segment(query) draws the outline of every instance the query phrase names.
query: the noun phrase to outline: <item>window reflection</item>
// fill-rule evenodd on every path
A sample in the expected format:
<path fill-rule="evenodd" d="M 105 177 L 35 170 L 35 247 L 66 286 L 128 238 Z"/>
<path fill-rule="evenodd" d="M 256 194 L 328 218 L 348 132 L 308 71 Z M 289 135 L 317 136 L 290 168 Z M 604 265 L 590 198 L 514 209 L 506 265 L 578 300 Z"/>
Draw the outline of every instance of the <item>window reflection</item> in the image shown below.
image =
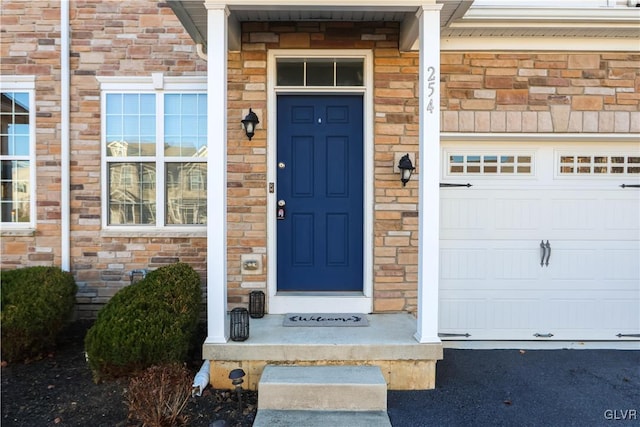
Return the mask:
<path fill-rule="evenodd" d="M 206 224 L 207 213 L 206 188 L 206 164 L 202 163 L 168 163 L 166 170 L 166 185 L 167 191 L 166 202 L 167 224 Z"/>
<path fill-rule="evenodd" d="M 154 163 L 110 163 L 108 172 L 109 190 L 109 224 L 155 224 L 155 205 L 156 195 L 155 191 L 156 167 Z"/>
<path fill-rule="evenodd" d="M 1 222 L 8 222 L 13 223 L 30 221 L 30 167 L 28 161 L 10 161 L 2 160 L 0 163 L 0 189 L 2 196 L 0 202 Z"/>

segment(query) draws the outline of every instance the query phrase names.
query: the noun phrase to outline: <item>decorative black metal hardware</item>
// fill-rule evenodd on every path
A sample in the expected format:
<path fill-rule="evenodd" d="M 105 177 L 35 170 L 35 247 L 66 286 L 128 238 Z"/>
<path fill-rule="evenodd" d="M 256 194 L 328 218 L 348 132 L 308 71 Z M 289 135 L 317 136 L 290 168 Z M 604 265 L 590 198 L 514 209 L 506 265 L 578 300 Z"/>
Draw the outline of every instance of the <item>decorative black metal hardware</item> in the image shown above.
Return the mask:
<path fill-rule="evenodd" d="M 620 333 L 616 335 L 618 338 L 627 337 L 640 338 L 640 334 L 624 334 Z"/>
<path fill-rule="evenodd" d="M 541 258 L 540 265 L 541 267 L 550 265 L 549 264 L 549 260 L 551 255 L 551 248 L 549 240 L 548 239 L 546 243 L 542 239 L 540 243 L 541 253 Z M 545 261 L 545 257 L 546 255 L 546 259 Z"/>
<path fill-rule="evenodd" d="M 439 186 L 442 187 L 448 188 L 453 187 L 468 187 L 466 188 L 472 187 L 472 184 L 468 183 L 464 184 L 450 183 L 440 183 Z"/>
<path fill-rule="evenodd" d="M 554 334 L 550 333 L 544 334 L 536 333 L 532 336 L 539 338 L 550 338 L 554 336 Z"/>
<path fill-rule="evenodd" d="M 545 266 L 547 266 L 549 265 L 549 261 L 551 254 L 551 247 L 549 242 L 547 239 L 546 246 L 545 244 L 547 251 L 547 257 L 545 262 Z"/>
<path fill-rule="evenodd" d="M 471 336 L 469 333 L 462 334 L 448 333 L 439 333 L 438 336 L 441 337 L 467 337 L 467 338 Z"/>
<path fill-rule="evenodd" d="M 625 188 L 640 188 L 640 185 L 638 184 L 621 184 L 620 187 L 624 189 Z"/>

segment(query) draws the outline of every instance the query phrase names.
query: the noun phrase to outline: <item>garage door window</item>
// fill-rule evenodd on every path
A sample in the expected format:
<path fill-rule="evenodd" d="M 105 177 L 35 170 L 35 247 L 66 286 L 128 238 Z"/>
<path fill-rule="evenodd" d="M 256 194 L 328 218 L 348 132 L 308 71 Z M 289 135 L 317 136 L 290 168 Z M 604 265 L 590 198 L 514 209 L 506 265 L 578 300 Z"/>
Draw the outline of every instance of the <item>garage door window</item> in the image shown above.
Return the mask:
<path fill-rule="evenodd" d="M 640 156 L 622 155 L 617 154 L 613 155 L 568 155 L 564 154 L 560 155 L 559 168 L 561 175 L 640 175 Z"/>
<path fill-rule="evenodd" d="M 450 154 L 448 157 L 448 171 L 449 175 L 531 175 L 533 171 L 533 154 L 461 154 Z"/>

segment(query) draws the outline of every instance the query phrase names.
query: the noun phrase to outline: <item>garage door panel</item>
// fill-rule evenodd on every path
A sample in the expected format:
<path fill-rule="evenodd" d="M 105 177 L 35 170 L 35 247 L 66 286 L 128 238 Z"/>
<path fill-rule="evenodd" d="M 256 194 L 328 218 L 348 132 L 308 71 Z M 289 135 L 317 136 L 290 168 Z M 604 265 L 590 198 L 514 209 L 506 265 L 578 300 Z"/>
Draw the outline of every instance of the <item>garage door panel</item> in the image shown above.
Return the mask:
<path fill-rule="evenodd" d="M 629 163 L 638 146 L 629 144 L 599 144 L 596 149 L 573 144 L 559 148 L 543 142 L 531 150 L 533 167 L 519 176 L 496 173 L 496 169 L 468 168 L 472 160 L 494 161 L 491 155 L 505 150 L 504 146 L 474 145 L 467 156 L 459 147 L 445 149 L 457 154 L 443 156 L 445 163 L 451 159 L 466 160 L 467 170 L 444 167 L 445 174 L 462 170 L 456 177 L 472 184 L 471 188 L 441 188 L 441 237 L 440 332 L 462 340 L 458 334 L 470 334 L 469 340 L 637 340 L 640 333 L 640 188 L 620 188 L 621 183 L 637 184 L 639 177 L 633 168 L 622 167 L 620 158 Z M 582 153 L 590 148 L 603 154 Z M 602 158 L 612 164 L 604 168 Z"/>
<path fill-rule="evenodd" d="M 457 279 L 476 280 L 486 280 L 487 250 L 483 248 L 476 249 L 453 249 L 449 250 L 445 249 L 441 251 L 440 258 L 440 274 L 442 278 L 453 280 Z"/>
<path fill-rule="evenodd" d="M 633 283 L 640 288 L 640 269 L 638 265 L 640 257 L 640 249 L 637 245 L 635 248 L 623 249 L 608 249 L 609 256 L 607 265 L 600 270 L 601 277 L 610 281 L 625 281 Z M 633 242 L 628 242 L 630 247 Z"/>
<path fill-rule="evenodd" d="M 456 230 L 460 229 L 469 230 L 480 230 L 484 229 L 487 222 L 489 204 L 487 200 L 482 198 L 467 197 L 463 199 L 447 199 L 442 201 L 442 211 L 445 215 L 442 218 L 441 228 L 445 229 Z"/>
<path fill-rule="evenodd" d="M 491 317 L 493 328 L 500 330 L 527 330 L 538 321 L 541 301 L 531 295 L 529 299 L 523 296 L 519 298 L 504 298 L 494 299 L 491 303 Z"/>
<path fill-rule="evenodd" d="M 494 279 L 499 281 L 510 280 L 534 280 L 538 278 L 540 273 L 540 266 L 538 262 L 540 257 L 538 248 L 533 249 L 529 248 L 525 249 L 513 249 L 495 249 L 491 257 L 492 261 L 491 265 Z M 530 246 L 535 247 L 535 243 L 533 241 Z"/>
<path fill-rule="evenodd" d="M 629 240 L 639 241 L 640 235 L 640 191 L 631 192 L 617 188 L 613 188 L 609 190 L 592 190 L 588 192 L 593 196 L 588 199 L 575 196 L 576 191 L 552 191 L 553 197 L 551 204 L 551 226 L 549 231 L 554 239 Z"/>
<path fill-rule="evenodd" d="M 548 277 L 553 283 L 552 288 L 560 287 L 559 282 L 565 280 L 575 280 L 587 287 L 590 281 L 595 288 L 610 289 L 614 286 L 612 281 L 627 281 L 640 287 L 640 243 L 632 241 L 622 241 L 616 242 L 592 240 L 582 241 L 555 241 L 551 242 L 552 250 L 549 269 L 544 270 L 548 273 Z"/>
<path fill-rule="evenodd" d="M 449 280 L 472 279 L 476 281 L 475 287 L 478 280 L 490 282 L 501 281 L 500 287 L 511 286 L 507 281 L 512 279 L 525 280 L 537 280 L 541 272 L 540 261 L 541 257 L 540 250 L 540 242 L 532 240 L 527 241 L 497 240 L 455 241 L 441 241 L 440 262 L 440 278 Z M 445 281 L 442 286 L 447 286 Z"/>
<path fill-rule="evenodd" d="M 450 299 L 446 297 L 441 298 L 440 303 L 440 323 L 449 326 L 441 329 L 441 332 L 457 333 L 457 332 L 471 328 L 475 330 L 485 330 L 490 326 L 487 320 L 488 309 L 485 298 L 476 298 L 462 297 L 457 295 Z"/>
<path fill-rule="evenodd" d="M 606 200 L 606 204 L 607 208 L 602 209 L 604 217 L 604 225 L 605 229 L 610 231 L 617 230 L 621 230 L 626 234 L 622 238 L 637 240 L 640 236 L 640 190 L 631 190 L 638 194 L 630 193 L 625 200 L 618 197 Z M 611 208 L 612 205 L 616 208 Z"/>
<path fill-rule="evenodd" d="M 539 231 L 544 219 L 541 197 L 535 197 L 521 198 L 516 197 L 512 198 L 495 198 L 492 204 L 494 208 L 493 216 L 494 220 L 494 231 L 511 231 L 516 230 L 520 233 L 527 231 Z M 513 234 L 511 233 L 505 237 L 512 238 Z"/>
<path fill-rule="evenodd" d="M 574 247 L 569 247 L 563 242 L 553 242 L 552 247 L 552 254 L 550 258 L 551 269 L 547 267 L 548 278 L 553 282 L 557 280 L 568 279 L 579 281 L 591 280 L 598 272 L 598 264 L 600 251 L 593 249 L 578 249 Z M 555 287 L 552 283 L 551 289 Z M 586 243 L 584 246 L 589 247 Z"/>
<path fill-rule="evenodd" d="M 544 207 L 542 199 L 543 193 L 532 191 L 526 192 L 526 197 L 508 199 L 503 197 L 503 192 L 498 191 L 469 189 L 463 194 L 448 189 L 441 192 L 441 207 L 440 218 L 442 239 L 512 239 L 522 237 L 534 239 L 539 238 L 542 226 L 547 220 L 544 213 L 549 209 Z"/>
<path fill-rule="evenodd" d="M 581 232 L 595 230 L 598 224 L 602 222 L 599 208 L 600 204 L 596 198 L 584 199 L 573 197 L 567 197 L 568 195 L 563 195 L 554 197 L 551 201 L 550 207 L 553 212 L 551 219 L 551 229 L 555 231 L 579 230 Z"/>

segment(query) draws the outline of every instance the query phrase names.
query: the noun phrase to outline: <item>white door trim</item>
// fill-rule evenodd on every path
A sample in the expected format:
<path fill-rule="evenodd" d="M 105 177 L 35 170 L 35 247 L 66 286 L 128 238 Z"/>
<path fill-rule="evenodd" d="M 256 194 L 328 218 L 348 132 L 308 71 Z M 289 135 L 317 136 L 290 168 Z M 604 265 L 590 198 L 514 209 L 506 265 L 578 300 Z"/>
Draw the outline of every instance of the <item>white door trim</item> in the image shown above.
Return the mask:
<path fill-rule="evenodd" d="M 273 314 L 281 314 L 291 312 L 355 312 L 368 313 L 372 311 L 373 279 L 373 133 L 374 120 L 373 99 L 373 55 L 371 50 L 356 49 L 334 50 L 315 50 L 273 49 L 268 52 L 267 69 L 267 105 L 268 115 L 267 120 L 269 124 L 267 132 L 267 182 L 276 184 L 277 109 L 277 95 L 288 93 L 327 94 L 363 94 L 364 122 L 364 191 L 363 280 L 363 292 L 326 294 L 311 293 L 289 294 L 285 295 L 277 293 L 277 280 L 276 201 L 277 187 L 273 193 L 267 192 L 267 271 L 268 313 Z M 303 88 L 291 88 L 283 89 L 275 87 L 276 58 L 295 57 L 299 58 L 320 57 L 336 58 L 343 57 L 364 58 L 364 87 L 352 88 L 332 87 L 319 89 Z"/>

